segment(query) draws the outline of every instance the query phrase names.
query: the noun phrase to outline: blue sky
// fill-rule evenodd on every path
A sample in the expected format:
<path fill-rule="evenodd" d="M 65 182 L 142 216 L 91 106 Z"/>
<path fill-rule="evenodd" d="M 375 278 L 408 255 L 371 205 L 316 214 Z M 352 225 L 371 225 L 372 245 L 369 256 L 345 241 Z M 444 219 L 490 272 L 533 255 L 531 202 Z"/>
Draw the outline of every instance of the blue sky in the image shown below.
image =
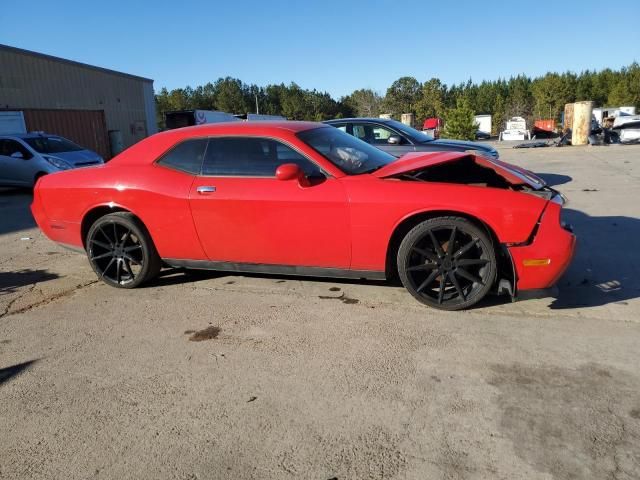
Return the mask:
<path fill-rule="evenodd" d="M 450 1 L 398 1 L 384 0 L 263 1 L 243 0 L 219 2 L 214 0 L 174 1 L 111 0 L 107 2 L 67 0 L 22 2 L 5 0 L 0 11 L 0 43 L 54 55 L 155 79 L 155 89 L 200 85 L 227 75 L 260 85 L 294 81 L 303 87 L 326 91 L 337 97 L 366 86 L 382 93 L 396 79 L 407 74 L 422 81 L 435 76 L 449 84 L 467 80 L 493 79 L 523 73 L 534 76 L 550 71 L 617 68 L 640 60 L 640 0 L 532 2 Z"/>

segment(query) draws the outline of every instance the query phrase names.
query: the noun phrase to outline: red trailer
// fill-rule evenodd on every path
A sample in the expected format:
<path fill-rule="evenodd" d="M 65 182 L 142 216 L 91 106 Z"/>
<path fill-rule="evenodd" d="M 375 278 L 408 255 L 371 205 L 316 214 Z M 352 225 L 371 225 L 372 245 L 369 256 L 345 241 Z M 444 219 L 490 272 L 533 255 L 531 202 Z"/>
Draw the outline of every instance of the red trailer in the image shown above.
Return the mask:
<path fill-rule="evenodd" d="M 556 121 L 553 119 L 541 119 L 534 122 L 533 134 L 537 136 L 550 136 L 556 133 Z"/>
<path fill-rule="evenodd" d="M 443 123 L 441 118 L 433 117 L 435 118 L 427 118 L 424 122 L 423 127 L 423 131 L 428 134 L 435 138 L 439 138 L 441 128 Z"/>

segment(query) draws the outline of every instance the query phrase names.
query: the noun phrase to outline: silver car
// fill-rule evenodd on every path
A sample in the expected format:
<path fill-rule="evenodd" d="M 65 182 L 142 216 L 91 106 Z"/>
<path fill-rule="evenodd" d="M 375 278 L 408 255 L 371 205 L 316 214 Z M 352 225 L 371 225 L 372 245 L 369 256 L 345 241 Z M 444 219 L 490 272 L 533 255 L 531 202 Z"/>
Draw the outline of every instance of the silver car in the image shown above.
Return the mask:
<path fill-rule="evenodd" d="M 95 152 L 85 149 L 60 136 L 41 133 L 30 133 L 28 134 L 20 134 L 0 135 L 0 185 L 5 186 L 32 187 L 40 176 L 50 173 L 87 166 L 104 164 L 103 158 Z"/>

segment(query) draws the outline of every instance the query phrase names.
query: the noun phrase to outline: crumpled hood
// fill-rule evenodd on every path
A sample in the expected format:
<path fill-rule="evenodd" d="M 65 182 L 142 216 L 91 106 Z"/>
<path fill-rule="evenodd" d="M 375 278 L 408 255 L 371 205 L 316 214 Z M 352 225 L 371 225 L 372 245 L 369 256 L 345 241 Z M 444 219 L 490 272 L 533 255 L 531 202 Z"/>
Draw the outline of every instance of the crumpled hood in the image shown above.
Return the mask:
<path fill-rule="evenodd" d="M 426 153 L 416 152 L 412 152 L 404 155 L 393 162 L 382 167 L 371 174 L 380 178 L 388 178 L 420 170 L 424 170 L 437 165 L 441 165 L 447 163 L 456 162 L 472 157 L 477 165 L 492 169 L 510 183 L 514 185 L 527 185 L 537 190 L 545 186 L 546 182 L 535 174 L 523 168 L 498 160 L 488 158 L 482 155 L 474 155 L 464 152 L 432 152 Z"/>
<path fill-rule="evenodd" d="M 477 142 L 465 141 L 450 139 L 438 139 L 428 143 L 444 146 L 453 147 L 468 150 L 475 150 L 488 153 L 493 156 L 497 151 L 492 146 Z"/>
<path fill-rule="evenodd" d="M 92 151 L 88 150 L 78 150 L 80 151 L 61 152 L 53 154 L 45 154 L 45 155 L 58 158 L 63 160 L 74 166 L 86 164 L 96 164 L 104 162 L 101 156 L 96 153 Z"/>

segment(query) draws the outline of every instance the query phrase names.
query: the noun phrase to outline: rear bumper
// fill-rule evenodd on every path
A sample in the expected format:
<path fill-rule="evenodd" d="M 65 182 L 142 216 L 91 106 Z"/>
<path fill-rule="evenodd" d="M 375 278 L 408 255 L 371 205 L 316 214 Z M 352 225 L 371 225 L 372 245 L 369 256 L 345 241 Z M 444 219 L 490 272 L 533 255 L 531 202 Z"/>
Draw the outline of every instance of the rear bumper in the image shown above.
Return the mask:
<path fill-rule="evenodd" d="M 550 201 L 542 217 L 535 235 L 531 242 L 525 245 L 508 246 L 513 261 L 516 278 L 516 291 L 539 289 L 547 289 L 554 285 L 568 267 L 573 257 L 576 246 L 576 238 L 574 234 L 562 226 L 560 218 L 561 206 Z"/>
<path fill-rule="evenodd" d="M 84 250 L 81 235 L 81 224 L 69 222 L 52 220 L 47 216 L 44 208 L 37 187 L 34 191 L 33 201 L 31 205 L 31 212 L 40 230 L 50 239 L 67 247 L 80 251 Z"/>
<path fill-rule="evenodd" d="M 31 211 L 34 218 L 38 226 L 43 232 L 47 237 L 51 238 L 49 234 L 47 233 L 46 228 L 48 224 L 48 220 L 44 211 L 40 197 L 39 191 L 35 187 L 33 195 L 33 201 L 31 205 Z"/>

